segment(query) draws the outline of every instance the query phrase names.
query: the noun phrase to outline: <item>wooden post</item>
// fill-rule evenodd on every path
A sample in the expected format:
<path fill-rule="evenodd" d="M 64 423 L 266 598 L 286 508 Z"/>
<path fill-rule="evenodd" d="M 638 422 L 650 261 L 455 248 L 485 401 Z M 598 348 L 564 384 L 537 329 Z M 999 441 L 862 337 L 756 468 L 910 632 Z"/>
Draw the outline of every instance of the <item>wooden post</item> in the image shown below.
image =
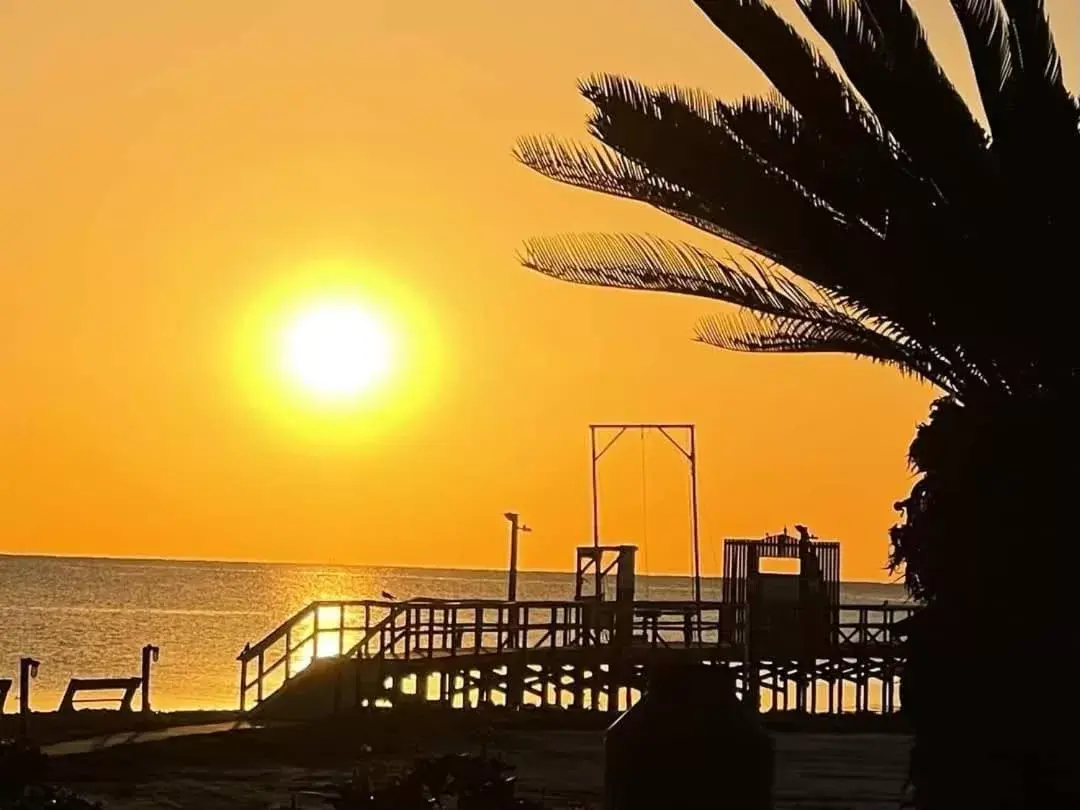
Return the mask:
<path fill-rule="evenodd" d="M 344 656 L 346 652 L 344 635 L 345 631 L 345 606 L 343 602 L 339 606 L 339 648 L 338 652 L 339 656 Z"/>
<path fill-rule="evenodd" d="M 285 679 L 287 682 L 291 677 L 291 658 L 293 653 L 291 635 L 292 627 L 290 626 L 286 629 L 285 638 L 285 659 L 284 663 Z"/>
<path fill-rule="evenodd" d="M 505 648 L 504 625 L 503 616 L 504 618 L 504 610 L 502 606 L 495 607 L 496 615 L 496 651 L 501 653 Z"/>
<path fill-rule="evenodd" d="M 893 678 L 894 674 L 893 663 L 891 659 L 883 661 L 882 690 L 882 714 L 887 715 L 892 713 L 894 709 L 893 690 L 894 685 Z"/>
<path fill-rule="evenodd" d="M 264 679 L 264 652 L 260 649 L 257 660 L 257 686 L 256 705 L 263 703 Z"/>
<path fill-rule="evenodd" d="M 514 651 L 509 654 L 506 665 L 507 672 L 506 707 L 515 710 L 520 709 L 523 703 L 523 696 L 525 689 L 526 668 L 524 662 L 524 653 L 520 651 Z"/>
<path fill-rule="evenodd" d="M 427 639 L 426 645 L 427 653 L 426 657 L 430 658 L 432 645 L 431 638 L 431 630 L 434 622 L 433 609 L 429 607 L 427 610 L 427 617 L 425 621 L 424 607 L 418 611 L 418 619 L 417 640 L 416 645 L 418 653 L 422 655 L 425 648 L 425 635 Z"/>
<path fill-rule="evenodd" d="M 503 514 L 510 524 L 510 549 L 508 575 L 508 601 L 513 602 L 517 600 L 518 556 L 518 544 L 519 532 L 528 532 L 532 530 L 520 522 L 520 517 L 517 513 L 507 512 Z"/>
<path fill-rule="evenodd" d="M 150 692 L 151 676 L 151 667 L 153 663 L 157 663 L 159 659 L 159 648 L 151 644 L 147 644 L 142 648 L 141 671 L 141 709 L 143 713 L 147 713 L 151 712 Z"/>
<path fill-rule="evenodd" d="M 37 677 L 40 662 L 27 656 L 20 660 L 20 694 L 19 698 L 20 716 L 20 738 L 24 741 L 28 738 L 29 732 L 31 681 Z"/>
<path fill-rule="evenodd" d="M 250 642 L 247 642 L 240 657 L 241 670 L 240 677 L 240 686 L 239 707 L 242 714 L 246 709 L 247 677 L 247 665 L 248 661 L 247 657 L 250 649 Z"/>
<path fill-rule="evenodd" d="M 427 632 L 428 640 L 427 645 L 429 658 L 433 657 L 433 653 L 435 646 L 434 641 L 436 633 L 435 625 L 436 621 L 435 617 L 436 611 L 436 607 L 428 607 L 428 614 Z"/>
<path fill-rule="evenodd" d="M 635 565 L 636 547 L 629 545 L 620 545 L 617 554 L 615 605 L 612 628 L 612 642 L 616 648 L 628 648 L 632 643 L 635 588 Z"/>
<path fill-rule="evenodd" d="M 340 712 L 343 700 L 343 688 L 342 679 L 344 672 L 344 665 L 339 665 L 334 670 L 334 683 L 332 699 L 333 703 L 333 713 L 336 714 Z"/>

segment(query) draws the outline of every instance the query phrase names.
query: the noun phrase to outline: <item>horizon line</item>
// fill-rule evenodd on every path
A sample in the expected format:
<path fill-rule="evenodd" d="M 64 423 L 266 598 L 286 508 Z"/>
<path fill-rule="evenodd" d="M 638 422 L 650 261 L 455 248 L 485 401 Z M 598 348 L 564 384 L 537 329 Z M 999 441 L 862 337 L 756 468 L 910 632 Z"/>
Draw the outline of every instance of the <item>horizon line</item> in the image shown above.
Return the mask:
<path fill-rule="evenodd" d="M 289 560 L 268 560 L 229 558 L 170 557 L 93 554 L 32 553 L 8 552 L 0 552 L 0 558 L 87 560 L 170 563 L 207 563 L 231 565 L 294 566 L 341 568 L 385 568 L 424 571 L 463 571 L 479 573 L 507 574 L 507 569 L 456 567 L 425 565 L 353 563 L 341 563 Z M 655 572 L 651 573 L 636 572 L 636 576 L 648 578 L 682 578 L 692 580 L 694 576 L 690 573 Z M 901 581 L 841 580 L 841 584 L 882 585 L 904 587 Z M 519 568 L 519 573 L 540 574 L 574 574 L 573 569 L 543 569 Z M 702 575 L 701 580 L 723 580 L 722 575 Z"/>

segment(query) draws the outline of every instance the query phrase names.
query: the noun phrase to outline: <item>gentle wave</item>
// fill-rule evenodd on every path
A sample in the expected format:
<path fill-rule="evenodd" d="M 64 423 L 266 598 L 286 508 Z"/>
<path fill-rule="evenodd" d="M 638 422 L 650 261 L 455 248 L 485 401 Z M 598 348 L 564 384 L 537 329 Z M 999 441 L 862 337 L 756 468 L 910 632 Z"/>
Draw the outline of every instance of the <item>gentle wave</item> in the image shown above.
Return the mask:
<path fill-rule="evenodd" d="M 239 610 L 189 609 L 171 609 L 147 607 L 106 607 L 50 605 L 0 605 L 0 612 L 22 613 L 27 611 L 83 614 L 87 613 L 116 614 L 132 613 L 158 615 L 225 616 L 255 616 L 264 617 L 274 615 L 266 611 Z"/>

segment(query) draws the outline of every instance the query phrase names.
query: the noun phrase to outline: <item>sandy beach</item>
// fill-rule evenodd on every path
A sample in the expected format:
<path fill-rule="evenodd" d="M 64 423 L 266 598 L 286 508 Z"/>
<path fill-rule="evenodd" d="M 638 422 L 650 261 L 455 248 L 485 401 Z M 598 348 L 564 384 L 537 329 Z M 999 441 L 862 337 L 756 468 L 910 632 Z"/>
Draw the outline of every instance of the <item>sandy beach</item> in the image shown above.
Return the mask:
<path fill-rule="evenodd" d="M 326 808 L 318 792 L 345 778 L 363 761 L 375 774 L 402 771 L 415 757 L 452 753 L 483 753 L 500 756 L 515 767 L 522 795 L 544 798 L 552 809 L 601 806 L 603 778 L 603 730 L 596 718 L 583 720 L 576 729 L 556 728 L 538 718 L 521 723 L 448 715 L 377 717 L 365 728 L 359 723 L 326 723 L 304 726 L 235 728 L 235 718 L 225 720 L 210 713 L 191 713 L 171 719 L 198 723 L 162 739 L 163 718 L 140 732 L 112 732 L 87 741 L 48 744 L 53 781 L 104 802 L 108 810 L 140 810 L 242 808 Z M 910 739 L 903 733 L 774 730 L 777 756 L 776 809 L 883 810 L 897 807 L 902 793 Z M 54 721 L 53 737 L 70 737 L 59 730 L 63 718 Z M 121 722 L 98 717 L 98 724 Z"/>
<path fill-rule="evenodd" d="M 157 729 L 224 723 L 240 719 L 239 712 L 210 710 L 157 713 L 123 712 L 104 710 L 82 710 L 73 712 L 31 712 L 27 726 L 30 737 L 36 745 L 47 746 L 65 741 L 78 740 L 116 733 L 147 732 Z M 19 714 L 1 714 L 0 719 L 0 739 L 12 739 L 18 736 L 22 727 L 22 722 Z"/>

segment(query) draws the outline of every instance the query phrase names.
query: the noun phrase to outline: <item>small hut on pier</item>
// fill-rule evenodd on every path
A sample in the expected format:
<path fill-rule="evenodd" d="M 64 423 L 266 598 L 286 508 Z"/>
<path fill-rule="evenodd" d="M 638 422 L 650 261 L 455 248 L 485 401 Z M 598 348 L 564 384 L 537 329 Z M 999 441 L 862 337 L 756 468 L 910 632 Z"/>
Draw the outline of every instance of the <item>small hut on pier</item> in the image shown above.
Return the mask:
<path fill-rule="evenodd" d="M 750 659 L 795 658 L 812 658 L 828 650 L 834 642 L 840 598 L 840 543 L 814 539 L 805 527 L 797 525 L 798 537 L 788 535 L 786 531 L 759 539 L 726 539 L 724 547 L 723 601 L 748 619 L 737 623 L 741 637 L 734 640 L 748 650 Z M 796 564 L 791 571 L 770 571 L 762 562 L 770 560 L 791 560 Z"/>

